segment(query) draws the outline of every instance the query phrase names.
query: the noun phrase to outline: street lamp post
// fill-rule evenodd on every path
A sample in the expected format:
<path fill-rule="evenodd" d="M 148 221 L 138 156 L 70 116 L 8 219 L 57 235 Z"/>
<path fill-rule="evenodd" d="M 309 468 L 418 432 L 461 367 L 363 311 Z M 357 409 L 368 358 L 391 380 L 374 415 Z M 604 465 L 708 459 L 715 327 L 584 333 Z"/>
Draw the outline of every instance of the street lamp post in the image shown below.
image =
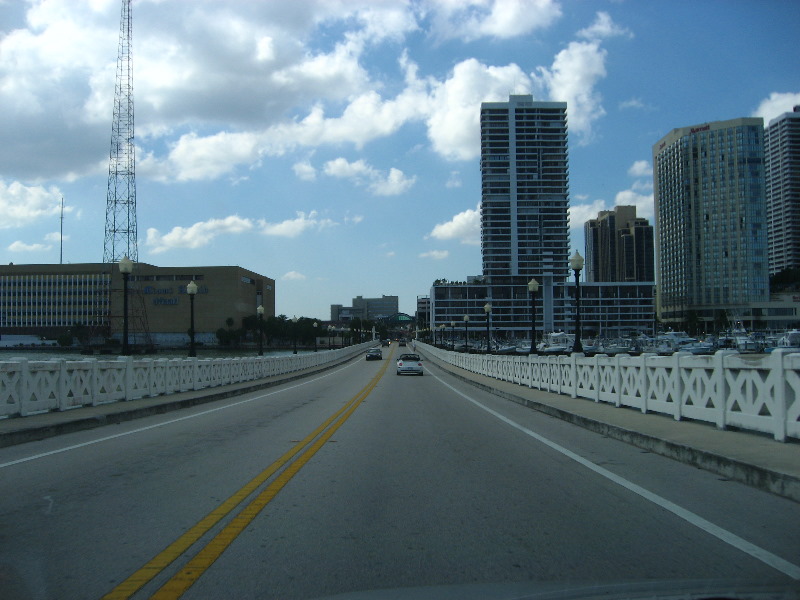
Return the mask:
<path fill-rule="evenodd" d="M 334 328 L 333 325 L 328 325 L 327 330 L 328 330 L 329 344 L 329 349 L 333 349 L 332 340 L 332 336 Z"/>
<path fill-rule="evenodd" d="M 198 290 L 197 284 L 192 280 L 186 287 L 187 294 L 189 295 L 190 301 L 190 327 L 189 331 L 190 337 L 189 357 L 195 357 L 196 355 L 195 341 L 194 308 L 194 300 Z"/>
<path fill-rule="evenodd" d="M 469 342 L 468 331 L 469 315 L 464 315 L 463 317 L 465 329 L 465 353 L 469 353 Z"/>
<path fill-rule="evenodd" d="M 486 317 L 486 340 L 487 346 L 486 353 L 489 354 L 491 353 L 490 338 L 490 317 L 492 308 L 491 304 L 487 303 L 483 306 Z"/>
<path fill-rule="evenodd" d="M 298 319 L 295 315 L 292 319 L 293 325 L 292 329 L 293 333 L 293 354 L 297 354 L 297 325 Z"/>
<path fill-rule="evenodd" d="M 584 265 L 584 259 L 576 250 L 574 255 L 570 259 L 570 268 L 574 271 L 576 288 L 575 289 L 576 316 L 575 321 L 575 338 L 572 351 L 574 353 L 582 353 L 583 349 L 581 339 L 581 323 L 580 319 L 581 315 L 580 301 L 581 297 L 579 281 L 581 271 Z"/>
<path fill-rule="evenodd" d="M 123 328 L 122 355 L 130 355 L 129 340 L 129 321 L 128 290 L 129 278 L 133 268 L 133 262 L 125 255 L 119 262 L 119 269 L 123 279 Z"/>
<path fill-rule="evenodd" d="M 263 356 L 263 320 L 264 308 L 262 304 L 257 307 L 258 323 L 258 351 L 259 356 Z"/>
<path fill-rule="evenodd" d="M 314 343 L 314 352 L 318 352 L 317 343 L 317 334 L 318 322 L 314 321 L 313 325 Z"/>
<path fill-rule="evenodd" d="M 529 351 L 529 355 L 538 354 L 536 347 L 535 311 L 536 310 L 535 301 L 535 295 L 538 291 L 539 287 L 538 281 L 533 277 L 528 283 L 528 287 L 531 299 L 531 346 Z"/>
<path fill-rule="evenodd" d="M 453 319 L 450 324 L 451 324 L 451 341 L 450 339 L 452 350 L 455 350 L 455 346 L 454 331 L 456 323 Z"/>

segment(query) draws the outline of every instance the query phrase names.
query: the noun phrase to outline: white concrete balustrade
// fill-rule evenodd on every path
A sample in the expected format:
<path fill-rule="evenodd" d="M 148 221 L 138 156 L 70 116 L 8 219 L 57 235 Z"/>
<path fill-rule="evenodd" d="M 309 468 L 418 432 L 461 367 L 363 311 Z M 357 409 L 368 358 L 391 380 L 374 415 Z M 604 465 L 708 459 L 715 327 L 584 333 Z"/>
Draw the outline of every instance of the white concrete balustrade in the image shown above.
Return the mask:
<path fill-rule="evenodd" d="M 418 343 L 419 348 L 438 359 L 471 372 L 533 388 L 641 410 L 673 416 L 677 420 L 690 419 L 712 423 L 722 429 L 731 427 L 771 434 L 777 441 L 785 441 L 787 437 L 800 438 L 800 354 L 780 349 L 764 355 L 741 354 L 725 349 L 709 356 L 696 356 L 689 353 L 679 353 L 669 356 L 646 354 L 636 357 L 625 355 L 587 357 L 581 354 L 566 356 L 503 356 L 457 353 Z"/>
<path fill-rule="evenodd" d="M 23 359 L 14 359 L 0 362 L 0 418 L 31 415 L 56 410 L 67 410 L 84 406 L 131 400 L 257 380 L 285 374 L 340 361 L 361 353 L 375 344 L 375 341 L 340 349 L 276 357 L 190 358 L 157 359 L 126 357 L 116 359 L 56 360 L 39 361 Z"/>

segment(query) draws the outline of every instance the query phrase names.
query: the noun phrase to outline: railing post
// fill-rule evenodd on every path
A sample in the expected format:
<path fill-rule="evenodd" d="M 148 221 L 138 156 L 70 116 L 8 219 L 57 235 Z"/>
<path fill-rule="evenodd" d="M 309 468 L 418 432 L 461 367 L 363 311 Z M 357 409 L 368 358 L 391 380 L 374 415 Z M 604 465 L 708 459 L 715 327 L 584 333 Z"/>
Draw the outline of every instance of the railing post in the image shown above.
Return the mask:
<path fill-rule="evenodd" d="M 717 413 L 717 420 L 716 425 L 718 429 L 725 430 L 727 425 L 727 399 L 729 395 L 729 389 L 726 382 L 725 363 L 725 357 L 737 353 L 735 350 L 717 350 L 713 356 L 713 363 L 714 367 L 713 376 L 713 383 L 714 397 L 720 399 L 721 405 Z"/>
<path fill-rule="evenodd" d="M 20 378 L 19 392 L 20 416 L 28 416 L 29 412 L 27 406 L 30 402 L 30 384 L 30 370 L 27 358 L 23 358 L 19 360 Z"/>
<path fill-rule="evenodd" d="M 583 354 L 575 353 L 571 353 L 569 357 L 570 371 L 570 375 L 572 379 L 571 391 L 570 394 L 572 398 L 577 398 L 578 385 L 578 377 L 577 360 L 578 356 L 583 356 Z"/>
<path fill-rule="evenodd" d="M 66 360 L 60 359 L 59 374 L 57 387 L 58 393 L 57 391 L 58 396 L 57 400 L 59 412 L 67 409 L 68 383 L 66 364 Z"/>
<path fill-rule="evenodd" d="M 784 357 L 792 351 L 785 349 L 774 349 L 767 360 L 771 363 L 769 377 L 771 377 L 775 394 L 774 437 L 775 441 L 785 442 L 787 433 L 787 420 L 788 416 L 787 407 L 787 390 L 788 384 L 786 377 L 784 362 Z M 795 402 L 800 401 L 800 399 L 795 398 Z"/>
<path fill-rule="evenodd" d="M 647 371 L 649 358 L 659 356 L 655 353 L 643 353 L 641 356 L 642 365 L 640 374 L 641 380 L 641 389 L 643 394 L 641 412 L 645 415 L 648 411 L 648 401 L 650 394 L 650 389 L 648 383 L 648 373 Z"/>
<path fill-rule="evenodd" d="M 201 383 L 199 379 L 199 361 L 198 357 L 192 357 L 192 389 L 196 391 L 202 388 Z"/>
<path fill-rule="evenodd" d="M 120 358 L 125 361 L 124 388 L 124 400 L 128 401 L 132 399 L 133 391 L 133 357 L 129 355 Z"/>
<path fill-rule="evenodd" d="M 673 365 L 675 408 L 674 418 L 676 421 L 680 421 L 682 417 L 682 405 L 684 388 L 682 366 L 681 367 L 682 358 L 687 357 L 692 357 L 693 355 L 688 352 L 677 352 L 671 356 L 674 362 Z"/>
<path fill-rule="evenodd" d="M 602 375 L 602 370 L 600 366 L 600 358 L 605 358 L 608 356 L 605 354 L 594 354 L 594 385 L 595 389 L 594 400 L 598 404 L 600 401 L 602 380 L 601 373 Z"/>
<path fill-rule="evenodd" d="M 615 395 L 615 407 L 622 407 L 622 379 L 620 362 L 621 356 L 619 353 L 614 356 L 614 383 L 616 392 Z"/>

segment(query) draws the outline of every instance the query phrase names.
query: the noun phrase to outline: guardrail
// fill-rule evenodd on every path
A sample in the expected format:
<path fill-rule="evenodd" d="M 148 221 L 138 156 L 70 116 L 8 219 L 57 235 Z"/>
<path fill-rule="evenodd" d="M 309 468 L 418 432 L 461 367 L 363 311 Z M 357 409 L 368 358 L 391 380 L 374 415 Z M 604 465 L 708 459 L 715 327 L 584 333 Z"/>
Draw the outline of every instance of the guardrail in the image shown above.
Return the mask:
<path fill-rule="evenodd" d="M 721 350 L 710 356 L 698 356 L 682 352 L 667 356 L 645 354 L 635 357 L 624 354 L 616 356 L 572 354 L 568 356 L 521 356 L 465 354 L 444 350 L 418 342 L 417 346 L 437 359 L 472 372 L 536 389 L 639 409 L 643 413 L 654 412 L 672 416 L 677 420 L 690 419 L 712 423 L 721 429 L 731 427 L 771 434 L 777 441 L 785 441 L 787 437 L 800 438 L 800 353 L 778 349 L 766 355 L 739 354 L 735 351 Z"/>
<path fill-rule="evenodd" d="M 21 359 L 0 362 L 0 418 L 38 414 L 55 410 L 62 411 L 80 407 L 195 390 L 256 380 L 290 373 L 345 360 L 375 345 L 374 341 L 339 349 L 277 357 L 188 358 L 158 359 L 121 357 L 117 359 L 53 360 L 40 361 Z"/>

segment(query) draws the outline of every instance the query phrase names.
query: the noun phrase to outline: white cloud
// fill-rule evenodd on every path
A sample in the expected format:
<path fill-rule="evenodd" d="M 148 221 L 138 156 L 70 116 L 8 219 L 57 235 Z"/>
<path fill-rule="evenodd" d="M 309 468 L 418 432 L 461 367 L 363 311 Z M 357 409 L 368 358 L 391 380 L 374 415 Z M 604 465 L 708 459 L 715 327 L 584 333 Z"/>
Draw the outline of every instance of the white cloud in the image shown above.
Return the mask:
<path fill-rule="evenodd" d="M 290 271 L 286 273 L 280 278 L 284 281 L 299 281 L 308 279 L 305 275 L 296 271 Z"/>
<path fill-rule="evenodd" d="M 558 3 L 552 0 L 438 0 L 430 2 L 428 6 L 433 13 L 436 32 L 440 37 L 471 41 L 484 37 L 490 37 L 504 39 L 518 36 L 549 26 L 562 15 Z"/>
<path fill-rule="evenodd" d="M 638 160 L 640 161 L 635 161 L 628 171 L 628 175 L 632 177 L 649 177 L 653 175 L 653 171 L 649 161 L 643 160 Z"/>
<path fill-rule="evenodd" d="M 403 194 L 411 188 L 416 181 L 416 176 L 408 177 L 400 170 L 395 168 L 391 168 L 388 175 L 385 179 L 378 178 L 370 184 L 369 189 L 375 194 L 381 196 L 394 196 Z"/>
<path fill-rule="evenodd" d="M 601 11 L 596 14 L 595 22 L 590 26 L 579 31 L 578 36 L 588 40 L 594 40 L 605 39 L 618 36 L 633 37 L 632 33 L 626 28 L 620 26 L 613 22 L 609 14 L 605 12 Z"/>
<path fill-rule="evenodd" d="M 9 184 L 0 178 L 0 229 L 18 228 L 32 223 L 42 219 L 48 219 L 60 214 L 62 194 L 58 188 L 54 186 L 47 188 L 40 186 L 27 186 L 17 181 L 13 181 Z M 65 212 L 72 212 L 72 207 L 65 206 Z"/>
<path fill-rule="evenodd" d="M 314 181 L 316 178 L 316 170 L 307 160 L 302 162 L 298 162 L 293 165 L 293 170 L 296 176 L 300 179 L 306 181 Z"/>
<path fill-rule="evenodd" d="M 45 235 L 44 239 L 48 242 L 53 243 L 59 243 L 62 239 L 62 236 L 60 232 L 52 232 Z M 64 234 L 63 239 L 65 241 L 70 240 L 70 236 Z"/>
<path fill-rule="evenodd" d="M 447 188 L 458 188 L 462 187 L 462 182 L 460 176 L 460 171 L 451 171 L 449 175 L 448 179 L 444 186 Z"/>
<path fill-rule="evenodd" d="M 349 215 L 345 216 L 344 221 L 347 224 L 357 224 L 361 223 L 364 219 L 364 215 L 354 215 L 352 216 Z"/>
<path fill-rule="evenodd" d="M 323 172 L 327 175 L 339 178 L 348 178 L 360 183 L 365 178 L 372 178 L 377 172 L 362 159 L 350 163 L 346 158 L 339 157 L 333 160 L 327 161 L 323 167 Z"/>
<path fill-rule="evenodd" d="M 539 87 L 547 90 L 548 96 L 552 101 L 567 102 L 569 127 L 571 132 L 579 134 L 582 145 L 592 141 L 593 133 L 592 127 L 594 122 L 606 114 L 601 102 L 602 98 L 595 88 L 596 84 L 606 76 L 605 61 L 607 52 L 600 47 L 600 42 L 596 40 L 587 42 L 574 41 L 557 54 L 550 68 L 542 67 L 537 68 L 538 75 L 533 75 Z"/>
<path fill-rule="evenodd" d="M 51 250 L 52 246 L 37 243 L 33 244 L 27 244 L 20 241 L 16 241 L 8 246 L 8 250 L 15 253 L 32 252 Z"/>
<path fill-rule="evenodd" d="M 605 201 L 600 198 L 590 203 L 582 204 L 570 204 L 569 211 L 570 228 L 573 230 L 582 230 L 586 222 L 591 219 L 595 219 L 600 211 L 608 210 Z"/>
<path fill-rule="evenodd" d="M 531 88 L 531 80 L 516 64 L 500 67 L 488 66 L 473 58 L 457 63 L 448 79 L 435 84 L 431 95 L 430 112 L 427 118 L 428 136 L 435 151 L 450 160 L 470 160 L 480 155 L 480 138 L 479 113 L 481 101 L 508 101 L 509 91 L 526 94 Z"/>
<path fill-rule="evenodd" d="M 632 205 L 636 207 L 636 213 L 637 217 L 650 219 L 652 225 L 652 220 L 654 216 L 654 196 L 652 193 L 648 194 L 640 194 L 633 188 L 628 190 L 624 190 L 617 193 L 615 197 L 615 205 Z"/>
<path fill-rule="evenodd" d="M 148 228 L 147 233 L 146 244 L 154 254 L 161 253 L 171 249 L 180 248 L 187 248 L 194 249 L 207 245 L 216 237 L 222 234 L 238 234 L 252 230 L 254 226 L 251 220 L 242 218 L 236 215 L 232 215 L 222 219 L 211 219 L 207 221 L 195 223 L 189 227 L 176 226 L 169 233 L 162 235 L 156 228 Z"/>
<path fill-rule="evenodd" d="M 459 240 L 462 244 L 475 245 L 480 245 L 480 205 L 475 209 L 469 209 L 455 215 L 450 221 L 436 225 L 428 236 L 440 240 Z"/>
<path fill-rule="evenodd" d="M 139 161 L 139 172 L 158 181 L 179 181 L 179 182 L 212 180 L 231 172 L 240 164 L 253 163 L 260 157 L 260 137 L 253 133 L 229 133 L 224 131 L 208 136 L 201 137 L 194 133 L 183 134 L 171 147 L 167 158 L 162 161 L 155 158 L 152 154 L 146 155 Z"/>
<path fill-rule="evenodd" d="M 644 103 L 644 102 L 641 98 L 635 97 L 619 103 L 618 108 L 621 110 L 626 110 L 630 109 L 650 111 L 651 110 L 655 110 L 653 106 Z"/>
<path fill-rule="evenodd" d="M 329 219 L 320 219 L 317 212 L 313 210 L 307 214 L 298 210 L 296 218 L 285 220 L 279 223 L 269 223 L 265 221 L 260 222 L 261 233 L 265 235 L 293 238 L 298 236 L 307 230 L 322 230 L 336 225 L 335 222 Z"/>
<path fill-rule="evenodd" d="M 769 97 L 761 101 L 758 107 L 754 112 L 752 116 L 757 117 L 763 117 L 765 126 L 769 124 L 770 120 L 774 119 L 786 112 L 792 112 L 794 106 L 800 105 L 800 93 L 788 93 L 772 92 Z"/>
<path fill-rule="evenodd" d="M 430 258 L 436 260 L 443 260 L 449 256 L 449 251 L 445 250 L 431 250 L 431 251 L 420 253 L 419 256 L 421 258 Z"/>
<path fill-rule="evenodd" d="M 416 177 L 408 177 L 399 169 L 391 168 L 388 174 L 384 174 L 367 163 L 362 159 L 352 162 L 340 157 L 324 163 L 323 171 L 326 175 L 338 178 L 351 179 L 355 185 L 366 185 L 373 194 L 381 196 L 389 196 L 400 195 L 412 187 L 416 181 Z"/>

